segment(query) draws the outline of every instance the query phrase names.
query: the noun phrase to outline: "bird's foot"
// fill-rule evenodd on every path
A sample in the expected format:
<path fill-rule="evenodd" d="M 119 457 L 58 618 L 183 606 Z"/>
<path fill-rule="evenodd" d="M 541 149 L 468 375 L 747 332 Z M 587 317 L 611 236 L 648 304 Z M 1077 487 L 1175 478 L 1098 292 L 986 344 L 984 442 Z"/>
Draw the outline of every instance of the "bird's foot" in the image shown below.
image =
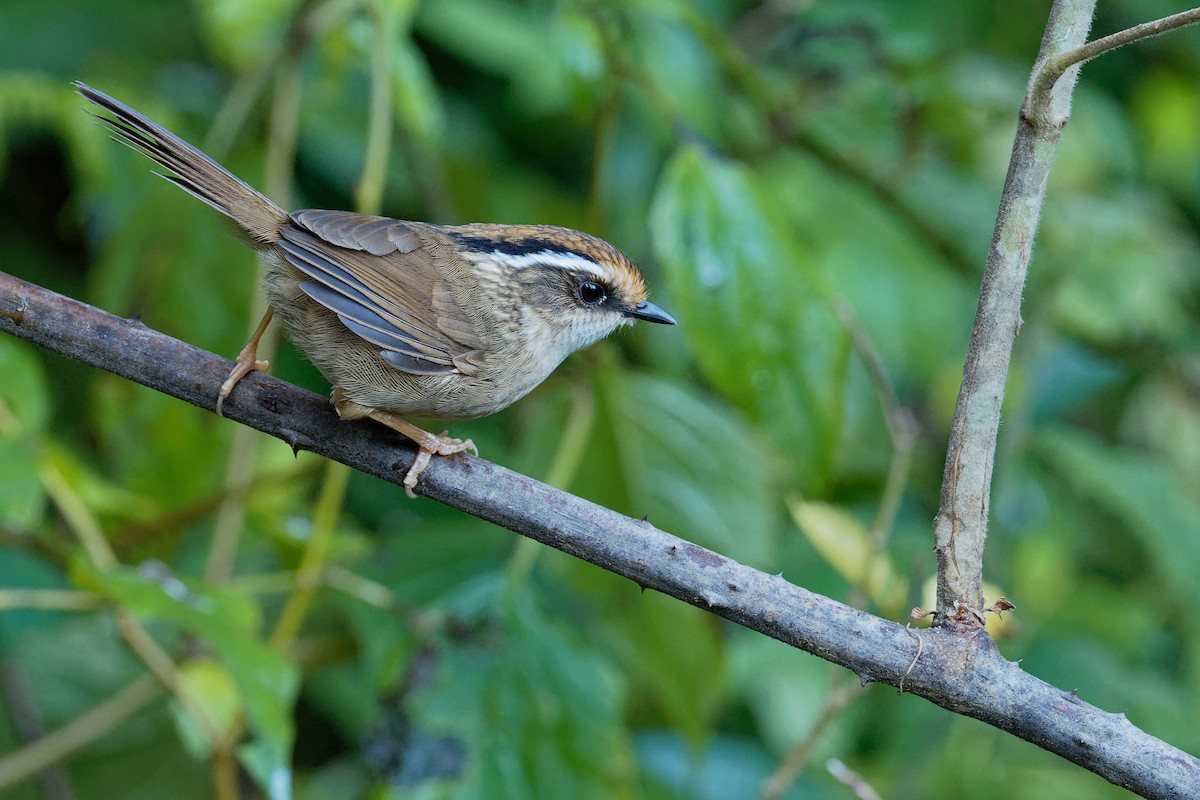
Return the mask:
<path fill-rule="evenodd" d="M 254 371 L 266 371 L 269 367 L 269 361 L 257 359 L 257 348 L 260 340 L 273 316 L 273 310 L 268 308 L 253 335 L 243 348 L 235 361 L 235 365 L 220 388 L 216 405 L 216 412 L 219 416 L 223 416 L 223 405 L 225 400 L 236 386 L 245 376 Z"/>
<path fill-rule="evenodd" d="M 392 413 L 376 409 L 369 409 L 363 416 L 367 416 L 401 433 L 416 443 L 419 449 L 417 454 L 402 483 L 409 498 L 416 498 L 414 490 L 420 476 L 430 464 L 433 455 L 447 456 L 469 451 L 478 457 L 478 450 L 473 441 L 450 437 L 446 431 L 436 435 L 429 433 Z M 335 402 L 343 419 L 361 416 L 355 413 L 359 409 L 366 408 L 342 398 L 335 389 Z"/>

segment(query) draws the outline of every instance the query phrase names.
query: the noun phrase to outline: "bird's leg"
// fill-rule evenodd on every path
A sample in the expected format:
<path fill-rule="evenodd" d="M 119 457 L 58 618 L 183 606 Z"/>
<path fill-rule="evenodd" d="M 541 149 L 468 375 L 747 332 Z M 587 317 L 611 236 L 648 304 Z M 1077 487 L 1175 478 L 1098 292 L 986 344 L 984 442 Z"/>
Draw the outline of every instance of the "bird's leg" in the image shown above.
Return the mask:
<path fill-rule="evenodd" d="M 220 388 L 216 408 L 216 414 L 222 415 L 223 404 L 225 399 L 232 391 L 238 382 L 252 371 L 267 371 L 270 362 L 263 360 L 258 360 L 256 356 L 259 342 L 273 317 L 274 312 L 273 308 L 268 307 L 252 336 L 237 357 L 234 368 Z"/>
<path fill-rule="evenodd" d="M 451 455 L 469 450 L 477 456 L 478 450 L 472 441 L 450 437 L 446 431 L 438 435 L 431 434 L 393 413 L 364 406 L 346 398 L 340 388 L 334 388 L 333 401 L 340 417 L 347 420 L 368 417 L 402 434 L 417 444 L 419 451 L 403 482 L 406 493 L 410 498 L 415 498 L 414 488 L 419 477 L 428 466 L 433 455 Z"/>
<path fill-rule="evenodd" d="M 451 455 L 469 450 L 477 456 L 478 450 L 472 441 L 450 437 L 445 431 L 438 435 L 431 434 L 390 412 L 372 409 L 367 416 L 405 435 L 418 445 L 419 451 L 403 482 L 406 493 L 410 498 L 415 498 L 414 489 L 419 477 L 428 466 L 432 455 Z"/>

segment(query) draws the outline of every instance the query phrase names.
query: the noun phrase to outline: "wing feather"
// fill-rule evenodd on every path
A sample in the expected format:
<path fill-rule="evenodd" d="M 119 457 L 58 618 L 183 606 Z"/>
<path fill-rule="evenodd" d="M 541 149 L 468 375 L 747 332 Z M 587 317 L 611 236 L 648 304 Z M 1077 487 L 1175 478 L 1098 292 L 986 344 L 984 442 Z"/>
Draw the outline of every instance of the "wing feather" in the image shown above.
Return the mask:
<path fill-rule="evenodd" d="M 462 308 L 444 282 L 442 271 L 417 230 L 420 224 L 340 211 L 308 210 L 291 214 L 293 225 L 284 227 L 278 246 L 284 260 L 307 277 L 299 286 L 306 295 L 333 312 L 348 330 L 380 349 L 380 358 L 400 371 L 421 375 L 477 373 L 481 365 L 483 340 L 476 320 Z"/>

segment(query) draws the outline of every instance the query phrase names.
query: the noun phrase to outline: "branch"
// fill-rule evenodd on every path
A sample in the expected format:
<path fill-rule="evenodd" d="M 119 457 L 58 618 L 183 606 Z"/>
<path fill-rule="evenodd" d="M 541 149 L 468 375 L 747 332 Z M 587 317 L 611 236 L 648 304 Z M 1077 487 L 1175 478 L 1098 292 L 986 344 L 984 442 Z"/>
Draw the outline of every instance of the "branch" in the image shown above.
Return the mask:
<path fill-rule="evenodd" d="M 939 624 L 982 629 L 982 560 L 987 531 L 990 487 L 1005 386 L 1014 341 L 1021 323 L 1021 297 L 1050 171 L 1069 109 L 1077 66 L 1068 68 L 1071 80 L 1057 82 L 1049 94 L 1044 112 L 1030 113 L 1028 105 L 1022 109 L 983 280 L 957 404 L 952 422 L 939 509 L 934 525 L 937 560 L 937 619 Z M 1055 1 L 1036 63 L 1050 63 L 1081 45 L 1086 38 L 1096 0 Z"/>
<path fill-rule="evenodd" d="M 662 531 L 483 460 L 466 456 L 434 459 L 416 488 L 420 493 L 575 556 L 668 595 L 853 670 L 863 682 L 877 681 L 904 688 L 949 710 L 987 722 L 1057 754 L 1149 798 L 1200 797 L 1200 761 L 1136 728 L 1121 714 L 1109 714 L 1026 673 L 1002 657 L 986 634 L 958 635 L 946 630 L 914 631 L 811 592 Z M 214 411 L 217 390 L 233 363 L 155 331 L 0 272 L 0 330 Z M 415 454 L 414 446 L 394 432 L 368 421 L 340 422 L 326 399 L 256 371 L 240 383 L 224 405 L 227 417 L 287 442 L 292 448 L 309 450 L 399 485 Z"/>
<path fill-rule="evenodd" d="M 1082 63 L 1131 42 L 1200 22 L 1200 8 L 1184 12 L 1085 43 L 1096 0 L 1055 0 L 1020 117 L 988 259 L 950 435 L 939 511 L 934 523 L 935 549 L 938 557 L 937 618 L 941 625 L 982 627 L 982 560 L 987 531 L 990 487 L 1005 386 L 1014 341 L 1021 324 L 1021 297 L 1050 172 L 1069 113 L 1074 84 Z"/>
<path fill-rule="evenodd" d="M 1117 49 L 1127 44 L 1157 36 L 1173 30 L 1200 22 L 1200 8 L 1194 8 L 1187 11 L 1135 26 L 1085 44 L 1067 52 L 1059 54 L 1043 62 L 1037 71 L 1030 92 L 1031 102 L 1030 107 L 1034 109 L 1047 108 L 1049 101 L 1049 92 L 1068 68 L 1085 63 L 1099 56 Z"/>

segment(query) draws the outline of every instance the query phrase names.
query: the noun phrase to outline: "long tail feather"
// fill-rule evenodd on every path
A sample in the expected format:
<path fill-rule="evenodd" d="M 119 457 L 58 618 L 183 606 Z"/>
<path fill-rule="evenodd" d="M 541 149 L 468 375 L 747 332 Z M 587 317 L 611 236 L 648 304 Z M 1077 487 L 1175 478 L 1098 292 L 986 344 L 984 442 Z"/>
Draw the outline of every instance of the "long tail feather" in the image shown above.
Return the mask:
<path fill-rule="evenodd" d="M 110 113 L 112 117 L 95 114 L 96 119 L 112 132 L 116 140 L 143 154 L 168 171 L 164 177 L 233 220 L 258 244 L 270 244 L 279 240 L 281 227 L 290 220 L 286 212 L 202 152 L 123 103 L 81 82 L 74 82 L 74 87 L 83 98 Z"/>

